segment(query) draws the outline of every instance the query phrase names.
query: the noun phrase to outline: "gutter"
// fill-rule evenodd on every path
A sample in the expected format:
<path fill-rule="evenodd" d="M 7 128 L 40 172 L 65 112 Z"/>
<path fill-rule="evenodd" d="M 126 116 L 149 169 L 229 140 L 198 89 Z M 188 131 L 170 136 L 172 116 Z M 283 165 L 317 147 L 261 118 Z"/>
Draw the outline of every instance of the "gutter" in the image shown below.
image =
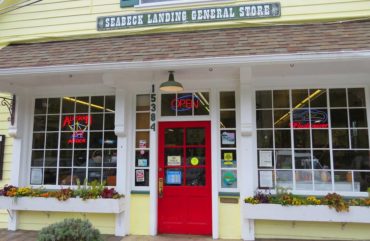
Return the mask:
<path fill-rule="evenodd" d="M 281 54 L 267 55 L 215 57 L 188 59 L 157 60 L 147 61 L 125 62 L 99 63 L 89 64 L 65 65 L 46 66 L 36 67 L 12 68 L 0 69 L 0 76 L 18 76 L 32 74 L 69 73 L 76 72 L 95 72 L 118 70 L 139 70 L 146 69 L 157 70 L 173 68 L 182 69 L 194 67 L 210 66 L 225 66 L 260 65 L 276 63 L 318 62 L 333 61 L 364 60 L 370 60 L 370 50 L 364 51 L 350 51 L 328 52 L 298 53 L 300 54 Z"/>

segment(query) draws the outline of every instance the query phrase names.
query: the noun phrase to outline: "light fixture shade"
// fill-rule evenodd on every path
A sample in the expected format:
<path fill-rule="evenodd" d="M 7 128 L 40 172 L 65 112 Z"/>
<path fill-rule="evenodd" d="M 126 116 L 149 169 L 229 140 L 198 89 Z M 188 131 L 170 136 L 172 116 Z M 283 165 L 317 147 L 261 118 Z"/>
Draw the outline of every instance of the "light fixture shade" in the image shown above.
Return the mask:
<path fill-rule="evenodd" d="M 178 92 L 183 90 L 184 89 L 181 83 L 175 81 L 174 78 L 174 71 L 169 71 L 169 77 L 168 81 L 162 83 L 159 88 L 161 91 L 170 92 Z"/>

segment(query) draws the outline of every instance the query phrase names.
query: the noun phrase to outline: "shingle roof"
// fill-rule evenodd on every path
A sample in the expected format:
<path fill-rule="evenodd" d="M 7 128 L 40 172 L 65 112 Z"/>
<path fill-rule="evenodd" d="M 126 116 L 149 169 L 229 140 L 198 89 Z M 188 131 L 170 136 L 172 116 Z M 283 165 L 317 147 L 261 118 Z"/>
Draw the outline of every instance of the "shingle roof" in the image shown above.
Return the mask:
<path fill-rule="evenodd" d="M 144 61 L 214 57 L 284 54 L 365 50 L 370 50 L 370 21 L 355 21 L 342 23 L 299 25 L 252 27 L 185 32 L 181 32 L 128 36 L 112 37 L 42 43 L 10 45 L 0 50 L 0 69 L 19 67 L 34 67 L 77 64 Z"/>

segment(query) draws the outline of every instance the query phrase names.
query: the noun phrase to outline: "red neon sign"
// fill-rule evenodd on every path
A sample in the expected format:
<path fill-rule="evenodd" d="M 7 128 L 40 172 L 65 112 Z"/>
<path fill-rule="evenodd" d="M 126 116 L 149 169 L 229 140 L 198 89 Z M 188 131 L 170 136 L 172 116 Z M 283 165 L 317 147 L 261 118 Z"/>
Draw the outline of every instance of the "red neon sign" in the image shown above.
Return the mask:
<path fill-rule="evenodd" d="M 68 144 L 76 143 L 79 144 L 83 144 L 87 142 L 87 140 L 85 136 L 85 133 L 89 125 L 91 125 L 92 121 L 92 117 L 88 115 L 78 115 L 74 116 L 65 116 L 63 120 L 62 126 L 63 128 L 67 126 L 73 132 L 69 140 L 68 139 Z"/>
<path fill-rule="evenodd" d="M 173 99 L 170 103 L 171 107 L 172 110 L 176 110 L 176 106 L 178 112 L 187 111 L 193 109 L 198 109 L 199 107 L 199 100 L 195 95 L 193 100 L 192 95 L 186 95 L 178 98 Z"/>
<path fill-rule="evenodd" d="M 290 125 L 288 126 L 299 129 L 302 128 L 328 128 L 328 124 L 326 123 L 312 123 L 314 124 L 308 123 L 293 122 L 288 124 Z"/>

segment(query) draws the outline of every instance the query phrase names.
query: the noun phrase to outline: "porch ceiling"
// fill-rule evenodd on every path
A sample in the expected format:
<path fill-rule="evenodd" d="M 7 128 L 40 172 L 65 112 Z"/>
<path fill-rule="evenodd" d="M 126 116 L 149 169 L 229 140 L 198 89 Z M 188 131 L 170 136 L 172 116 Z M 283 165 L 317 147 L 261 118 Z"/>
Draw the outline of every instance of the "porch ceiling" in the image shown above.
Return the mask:
<path fill-rule="evenodd" d="M 197 59 L 219 57 L 272 55 L 285 54 L 309 54 L 327 52 L 360 51 L 370 50 L 370 21 L 355 21 L 342 23 L 299 25 L 275 26 L 256 27 L 186 32 L 114 37 L 42 43 L 11 45 L 0 50 L 0 71 L 15 68 L 22 68 L 56 66 L 125 62 L 136 62 L 189 59 Z"/>

